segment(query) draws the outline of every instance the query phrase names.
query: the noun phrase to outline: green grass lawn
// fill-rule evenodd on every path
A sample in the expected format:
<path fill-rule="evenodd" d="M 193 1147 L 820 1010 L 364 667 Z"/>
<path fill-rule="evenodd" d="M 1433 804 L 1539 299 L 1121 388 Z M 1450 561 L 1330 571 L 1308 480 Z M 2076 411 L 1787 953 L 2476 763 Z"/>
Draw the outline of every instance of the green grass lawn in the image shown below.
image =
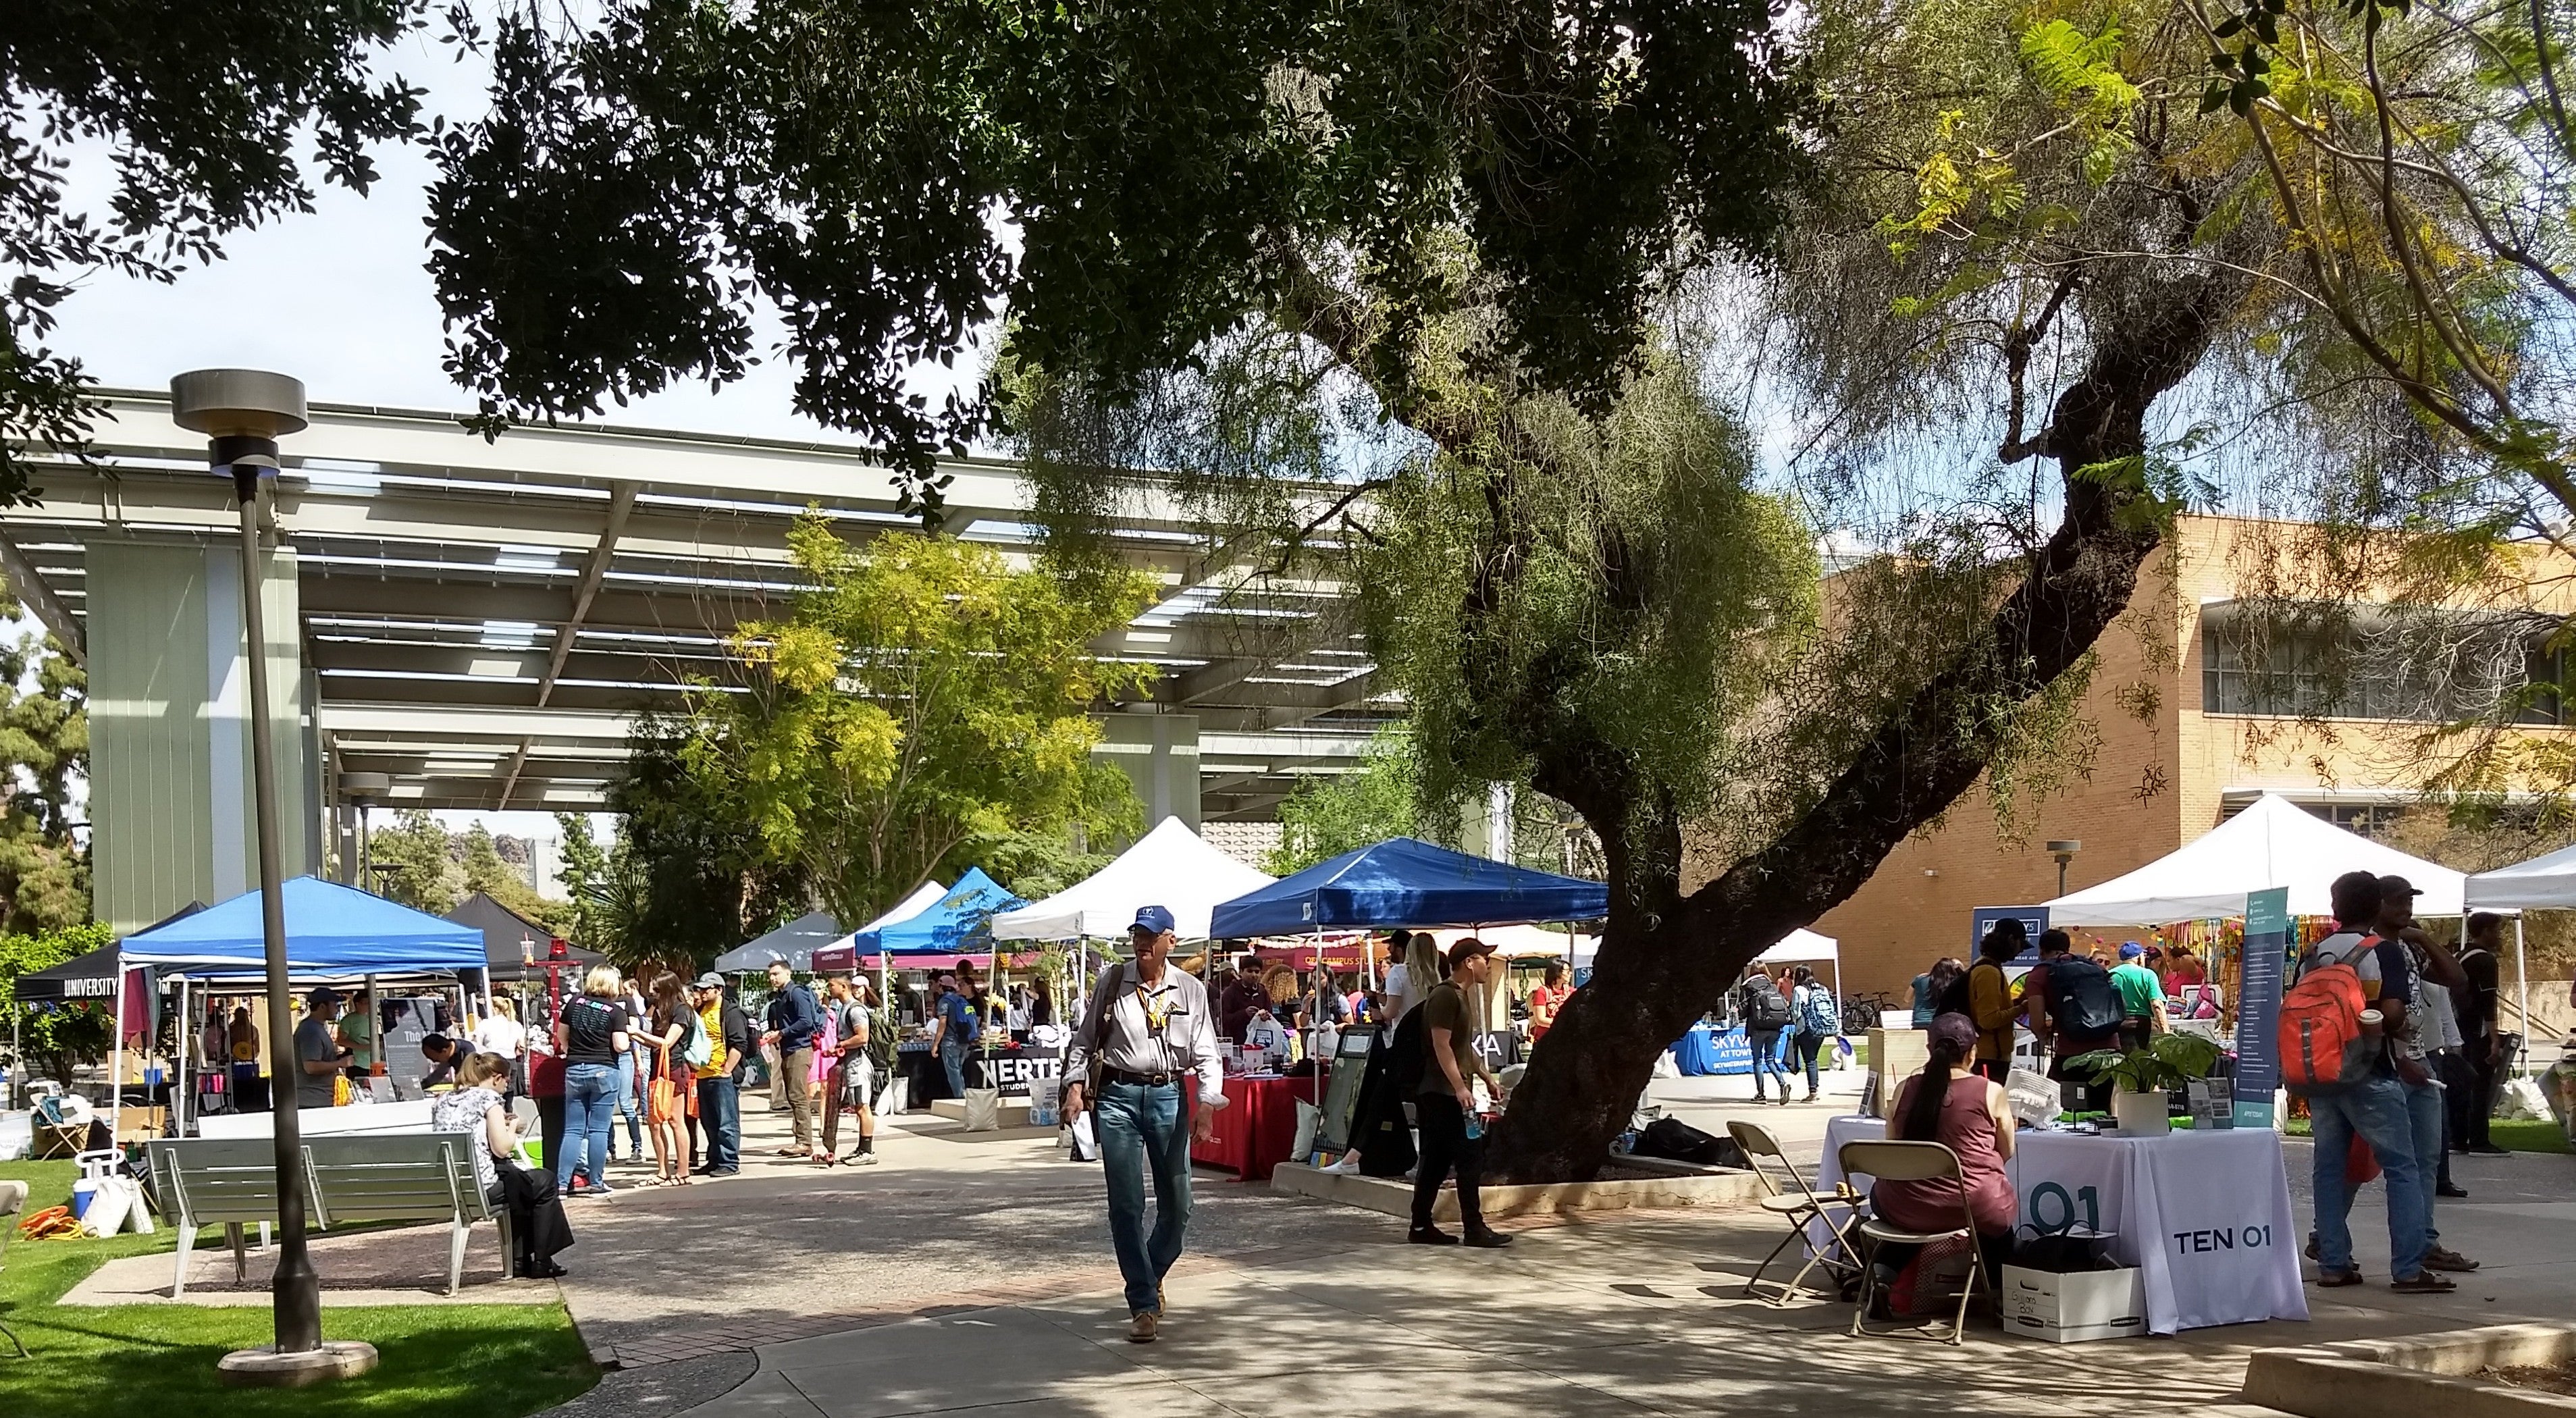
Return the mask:
<path fill-rule="evenodd" d="M 2553 1120 L 2498 1120 L 2490 1122 L 2490 1139 L 2499 1146 L 2515 1152 L 2567 1154 L 2570 1150 L 2565 1131 Z"/>
<path fill-rule="evenodd" d="M 2570 1150 L 2564 1132 L 2556 1122 L 2548 1120 L 2513 1120 L 2495 1119 L 2490 1124 L 2491 1141 L 2513 1152 L 2567 1154 Z M 2310 1124 L 2306 1118 L 2292 1118 L 2286 1125 L 2287 1135 L 2301 1137 L 2311 1136 Z"/>
<path fill-rule="evenodd" d="M 163 1306 L 65 1307 L 53 1303 L 96 1266 L 115 1257 L 169 1251 L 176 1237 L 166 1225 L 156 1235 L 39 1243 L 12 1239 L 0 1264 L 0 1314 L 36 1356 L 22 1361 L 0 1340 L 0 1414 L 74 1418 L 132 1418 L 136 1414 L 185 1414 L 206 1403 L 243 1418 L 295 1415 L 436 1415 L 440 1418 L 516 1418 L 560 1403 L 592 1387 L 598 1376 L 562 1305 L 418 1306 L 324 1309 L 325 1337 L 367 1341 L 380 1350 L 380 1366 L 366 1376 L 322 1390 L 233 1390 L 219 1385 L 214 1364 L 226 1351 L 265 1344 L 271 1333 L 268 1309 Z M 25 1179 L 32 1184 L 31 1210 L 67 1201 L 76 1172 L 70 1163 L 0 1163 L 0 1179 Z"/>

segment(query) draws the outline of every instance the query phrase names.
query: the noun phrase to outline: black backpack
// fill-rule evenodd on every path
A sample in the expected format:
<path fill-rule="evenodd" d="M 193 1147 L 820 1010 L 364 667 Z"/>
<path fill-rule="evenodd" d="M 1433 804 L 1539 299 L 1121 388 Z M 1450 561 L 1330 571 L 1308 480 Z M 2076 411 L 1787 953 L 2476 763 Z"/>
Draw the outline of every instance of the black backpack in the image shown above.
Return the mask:
<path fill-rule="evenodd" d="M 1747 1165 L 1747 1160 L 1739 1147 L 1730 1139 L 1717 1137 L 1695 1128 L 1675 1118 L 1666 1117 L 1653 1120 L 1638 1135 L 1633 1146 L 1633 1155 L 1706 1165 L 1741 1168 Z"/>
<path fill-rule="evenodd" d="M 1747 1028 L 1758 1031 L 1776 1031 L 1785 1028 L 1793 1017 L 1791 1006 L 1778 990 L 1775 983 L 1766 976 L 1747 980 L 1741 988 L 1743 1011 Z"/>
<path fill-rule="evenodd" d="M 2069 955 L 2050 963 L 2048 981 L 2059 1032 L 2080 1038 L 2090 1038 L 2116 1032 L 2126 1016 L 2119 997 L 2106 969 L 2089 959 Z"/>

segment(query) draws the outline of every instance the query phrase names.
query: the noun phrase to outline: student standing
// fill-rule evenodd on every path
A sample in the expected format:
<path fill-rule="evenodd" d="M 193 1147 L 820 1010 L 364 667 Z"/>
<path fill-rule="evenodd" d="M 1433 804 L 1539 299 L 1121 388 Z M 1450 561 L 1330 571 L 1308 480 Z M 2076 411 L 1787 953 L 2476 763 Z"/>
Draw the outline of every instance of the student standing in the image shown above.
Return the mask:
<path fill-rule="evenodd" d="M 1422 1007 L 1424 1030 L 1422 1081 L 1414 1103 L 1422 1142 L 1407 1242 L 1440 1245 L 1457 1244 L 1460 1239 L 1439 1231 L 1433 1223 L 1433 1209 L 1444 1179 L 1455 1172 L 1464 1243 L 1477 1248 L 1501 1248 L 1512 1238 L 1490 1230 L 1481 1213 L 1479 1190 L 1484 1122 L 1471 1079 L 1482 1079 L 1497 1102 L 1503 1097 L 1500 1083 L 1474 1048 L 1474 1013 L 1465 993 L 1465 987 L 1484 984 L 1491 976 L 1492 947 L 1470 936 L 1450 948 L 1448 978 L 1433 989 Z"/>
<path fill-rule="evenodd" d="M 2146 1049 L 2152 1036 L 2168 1029 L 2162 981 L 2144 962 L 2145 949 L 2137 942 L 2124 942 L 2119 949 L 2119 964 L 2109 972 L 2111 981 L 2120 998 L 2122 1021 L 2118 1038 L 2121 1049 L 2131 1051 Z"/>
<path fill-rule="evenodd" d="M 558 1190 L 564 1196 L 605 1196 L 613 1190 L 604 1179 L 614 1112 L 617 1057 L 630 1047 L 618 969 L 603 964 L 588 970 L 582 995 L 566 1002 L 555 1024 L 555 1045 L 563 1060 L 565 1127 L 559 1156 L 553 1158 Z M 586 1189 L 571 1185 L 576 1172 L 587 1177 Z"/>
<path fill-rule="evenodd" d="M 822 1025 L 821 1007 L 807 988 L 795 982 L 789 965 L 776 960 L 767 968 L 772 994 L 766 1013 L 767 1031 L 763 1042 L 775 1049 L 784 1083 L 784 1098 L 791 1113 L 793 1144 L 778 1150 L 780 1156 L 803 1156 L 820 1161 L 822 1154 L 816 1132 L 816 1114 L 812 1068 L 814 1050 Z"/>
<path fill-rule="evenodd" d="M 1214 1112 L 1227 1106 L 1217 1036 L 1206 989 L 1197 978 L 1168 964 L 1177 925 L 1167 908 L 1151 904 L 1139 910 L 1129 930 L 1134 959 L 1109 965 L 1098 977 L 1083 1022 L 1066 1050 L 1064 1112 L 1069 1121 L 1092 1109 L 1101 1150 L 1110 1230 L 1131 1317 L 1128 1339 L 1136 1343 L 1154 1342 L 1163 1318 L 1162 1280 L 1184 1248 L 1191 1209 L 1190 1145 L 1214 1137 Z M 1157 1215 L 1150 1236 L 1144 1228 L 1144 1187 L 1150 1172 Z M 1193 1107 L 1183 1085 L 1184 1074 L 1196 1074 L 1196 1103 Z M 1098 1097 L 1085 1091 L 1097 1061 Z"/>
<path fill-rule="evenodd" d="M 875 1117 L 872 1109 L 874 1074 L 869 1048 L 874 1025 L 871 995 L 865 982 L 851 977 L 835 976 L 827 985 L 836 1019 L 837 1036 L 831 1070 L 827 1076 L 822 1129 L 822 1153 L 818 1160 L 828 1166 L 844 1160 L 857 1165 L 876 1165 L 874 1149 Z M 856 1113 L 859 1134 L 855 1152 L 844 1159 L 837 1149 L 839 1124 L 846 1097 Z"/>
<path fill-rule="evenodd" d="M 2451 1101 L 2455 1113 L 2454 1145 L 2464 1152 L 2481 1155 L 2507 1155 L 2507 1150 L 2491 1142 L 2490 1117 L 2502 1052 L 2499 1023 L 2501 915 L 2481 911 L 2467 917 L 2465 948 L 2458 960 L 2467 984 L 2453 990 L 2466 1086 Z"/>

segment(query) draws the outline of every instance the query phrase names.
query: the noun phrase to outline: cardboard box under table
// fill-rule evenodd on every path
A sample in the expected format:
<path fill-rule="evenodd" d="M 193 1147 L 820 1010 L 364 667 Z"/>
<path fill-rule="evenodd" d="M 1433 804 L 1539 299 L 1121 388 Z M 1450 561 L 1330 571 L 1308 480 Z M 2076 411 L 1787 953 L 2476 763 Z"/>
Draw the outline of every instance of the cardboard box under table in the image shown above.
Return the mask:
<path fill-rule="evenodd" d="M 2002 1271 L 2000 1303 L 2004 1326 L 2009 1334 L 2059 1343 L 2146 1335 L 2148 1331 L 2143 1271 L 2135 1268 L 2058 1273 L 2005 1266 Z"/>

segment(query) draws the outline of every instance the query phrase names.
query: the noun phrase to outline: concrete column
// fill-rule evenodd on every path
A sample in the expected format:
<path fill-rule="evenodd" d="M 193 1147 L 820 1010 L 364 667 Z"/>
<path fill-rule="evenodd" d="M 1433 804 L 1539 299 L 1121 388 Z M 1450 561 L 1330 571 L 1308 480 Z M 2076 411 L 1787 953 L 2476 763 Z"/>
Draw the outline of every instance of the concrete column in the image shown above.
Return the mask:
<path fill-rule="evenodd" d="M 1104 736 L 1093 752 L 1126 772 L 1144 809 L 1147 830 L 1165 818 L 1177 816 L 1195 832 L 1201 825 L 1200 774 L 1197 717 L 1191 714 L 1108 714 L 1099 719 Z"/>
<path fill-rule="evenodd" d="M 86 550 L 91 744 L 89 787 L 95 913 L 121 934 L 154 923 L 194 900 L 213 904 L 254 888 L 256 865 L 239 553 L 230 542 L 101 537 Z M 273 709 L 281 758 L 280 801 L 290 804 L 316 804 L 318 772 L 310 756 L 319 742 L 307 731 L 309 682 L 301 664 L 296 561 L 291 549 L 272 553 L 262 585 L 272 680 L 281 701 Z M 321 839 L 315 813 L 289 812 L 281 826 L 282 857 L 289 875 L 318 871 Z"/>
<path fill-rule="evenodd" d="M 1461 809 L 1461 849 L 1471 855 L 1509 863 L 1514 855 L 1515 785 L 1507 782 L 1491 783 L 1483 796 L 1469 798 Z"/>

